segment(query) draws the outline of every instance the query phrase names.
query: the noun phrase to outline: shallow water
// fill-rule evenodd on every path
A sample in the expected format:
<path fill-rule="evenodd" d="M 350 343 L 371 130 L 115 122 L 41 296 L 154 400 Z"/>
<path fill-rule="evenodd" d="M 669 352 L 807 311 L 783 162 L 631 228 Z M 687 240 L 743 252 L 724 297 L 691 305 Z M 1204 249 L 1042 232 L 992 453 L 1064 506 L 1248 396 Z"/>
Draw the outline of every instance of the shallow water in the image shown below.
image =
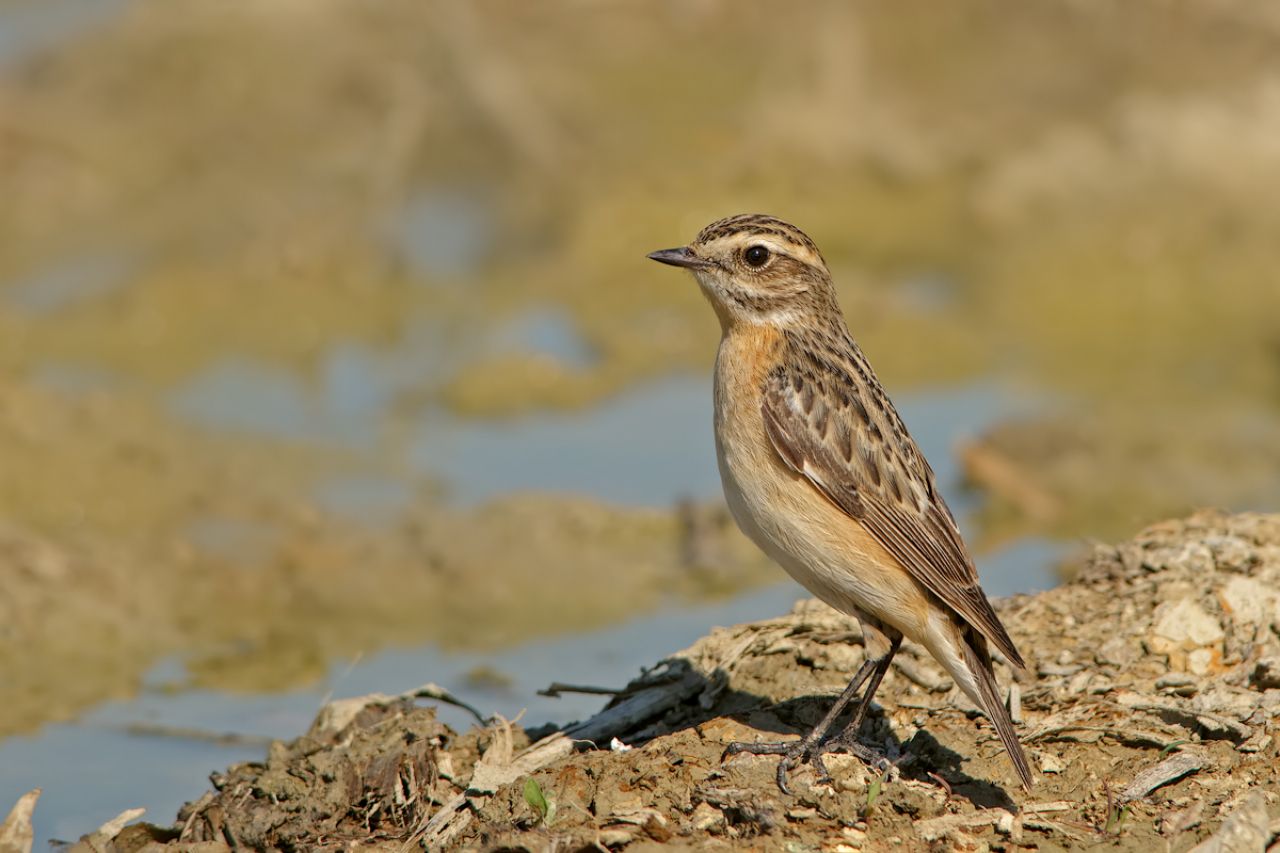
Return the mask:
<path fill-rule="evenodd" d="M 35 0 L 19 1 L 0 5 L 0 68 L 7 64 L 14 64 L 42 50 L 53 46 L 79 33 L 90 29 L 120 13 L 130 0 Z"/>

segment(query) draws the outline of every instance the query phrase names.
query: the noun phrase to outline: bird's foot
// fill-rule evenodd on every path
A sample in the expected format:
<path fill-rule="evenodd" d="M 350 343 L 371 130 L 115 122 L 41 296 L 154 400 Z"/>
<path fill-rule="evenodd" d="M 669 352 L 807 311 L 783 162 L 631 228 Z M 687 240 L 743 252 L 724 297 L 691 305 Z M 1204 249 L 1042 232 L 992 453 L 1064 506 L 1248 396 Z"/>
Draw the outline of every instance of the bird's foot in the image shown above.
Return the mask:
<path fill-rule="evenodd" d="M 777 785 L 784 794 L 791 794 L 787 781 L 787 773 L 799 763 L 811 760 L 815 745 L 808 737 L 795 740 L 772 743 L 732 742 L 726 747 L 722 756 L 722 761 L 732 756 L 745 753 L 756 755 L 776 755 L 781 756 L 777 770 Z"/>
<path fill-rule="evenodd" d="M 809 760 L 817 772 L 819 782 L 823 784 L 831 784 L 832 780 L 824 759 L 825 754 L 840 753 L 852 755 L 881 774 L 895 764 L 884 753 L 867 746 L 858 741 L 855 733 L 846 732 L 825 742 L 811 756 Z"/>
<path fill-rule="evenodd" d="M 777 785 L 784 794 L 791 794 L 787 779 L 789 771 L 799 764 L 810 763 L 817 773 L 819 784 L 831 784 L 832 780 L 823 756 L 828 753 L 841 752 L 855 756 L 870 766 L 882 770 L 892 763 L 885 755 L 858 742 L 856 737 L 846 733 L 821 743 L 808 737 L 790 741 L 771 743 L 731 742 L 724 751 L 722 760 L 737 754 L 776 755 L 781 756 L 777 770 Z"/>

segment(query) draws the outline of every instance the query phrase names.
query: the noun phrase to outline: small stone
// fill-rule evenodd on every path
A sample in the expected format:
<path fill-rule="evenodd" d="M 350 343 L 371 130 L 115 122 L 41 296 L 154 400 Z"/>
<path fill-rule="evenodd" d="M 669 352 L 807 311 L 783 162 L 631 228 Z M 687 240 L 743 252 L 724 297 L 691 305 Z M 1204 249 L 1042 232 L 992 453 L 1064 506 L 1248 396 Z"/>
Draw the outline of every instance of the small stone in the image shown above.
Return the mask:
<path fill-rule="evenodd" d="M 1233 853 L 1239 851 L 1265 849 L 1270 837 L 1270 831 L 1266 796 L 1261 790 L 1255 790 L 1232 812 L 1212 836 L 1191 849 L 1190 853 Z"/>
<path fill-rule="evenodd" d="M 1149 571 L 1164 571 L 1172 569 L 1181 569 L 1189 574 L 1198 576 L 1211 574 L 1215 569 L 1213 553 L 1202 542 L 1187 542 L 1179 545 L 1159 546 L 1145 549 L 1142 557 L 1143 567 Z"/>
<path fill-rule="evenodd" d="M 1280 593 L 1250 577 L 1244 576 L 1233 576 L 1217 593 L 1223 608 L 1237 624 L 1258 626 L 1270 624 L 1277 617 L 1277 608 L 1280 604 Z"/>
<path fill-rule="evenodd" d="M 1263 690 L 1280 688 L 1280 657 L 1267 657 L 1259 660 L 1250 676 L 1250 683 L 1255 689 Z"/>
<path fill-rule="evenodd" d="M 619 847 L 630 843 L 638 834 L 638 828 L 629 825 L 606 827 L 598 832 L 598 842 L 605 847 Z"/>
<path fill-rule="evenodd" d="M 1211 686 L 1201 692 L 1190 704 L 1194 710 L 1228 715 L 1242 721 L 1251 716 L 1258 706 L 1258 698 L 1255 692 L 1243 688 L 1209 682 Z"/>
<path fill-rule="evenodd" d="M 1216 564 L 1219 569 L 1225 571 L 1244 571 L 1257 562 L 1256 548 L 1246 540 L 1234 535 L 1207 536 L 1205 542 L 1212 552 Z"/>
<path fill-rule="evenodd" d="M 1187 652 L 1187 669 L 1190 673 L 1201 676 L 1209 674 L 1219 668 L 1220 655 L 1215 649 L 1201 648 Z"/>
<path fill-rule="evenodd" d="M 866 765 L 859 759 L 853 756 L 841 753 L 837 753 L 824 757 L 836 791 L 848 793 L 865 792 L 867 783 L 867 772 Z"/>
<path fill-rule="evenodd" d="M 1152 634 L 1148 640 L 1148 646 L 1153 653 L 1169 655 L 1172 668 L 1189 668 L 1190 664 L 1183 653 L 1206 647 L 1220 645 L 1225 635 L 1220 623 L 1191 598 L 1184 598 L 1176 602 L 1167 602 L 1160 605 L 1156 609 Z M 1196 660 L 1196 666 L 1208 667 L 1213 662 L 1201 655 Z"/>
<path fill-rule="evenodd" d="M 1085 670 L 1073 675 L 1067 685 L 1067 693 L 1071 695 L 1076 695 L 1085 693 L 1092 678 L 1092 672 Z"/>
<path fill-rule="evenodd" d="M 706 832 L 717 832 L 723 829 L 725 822 L 725 816 L 720 810 L 705 802 L 697 806 L 690 817 L 690 824 L 696 830 Z"/>
<path fill-rule="evenodd" d="M 1204 809 L 1204 800 L 1196 800 L 1188 807 L 1179 811 L 1162 817 L 1160 824 L 1160 830 L 1163 835 L 1170 836 L 1180 833 L 1199 825 L 1201 821 Z"/>
<path fill-rule="evenodd" d="M 1095 658 L 1098 663 L 1120 667 L 1130 665 L 1138 659 L 1139 651 L 1131 640 L 1126 637 L 1118 636 L 1113 636 L 1102 644 L 1095 653 Z"/>
<path fill-rule="evenodd" d="M 1063 772 L 1066 766 L 1062 759 L 1057 756 L 1050 753 L 1042 753 L 1039 757 L 1039 761 L 1041 772 L 1045 774 L 1055 774 Z"/>
<path fill-rule="evenodd" d="M 1192 696 L 1198 691 L 1198 680 L 1188 673 L 1170 672 L 1159 678 L 1155 683 L 1155 688 L 1181 696 Z"/>
<path fill-rule="evenodd" d="M 1269 734 L 1262 732 L 1256 732 L 1253 736 L 1248 739 L 1237 748 L 1241 753 L 1257 753 L 1264 752 L 1269 749 L 1273 741 L 1273 737 Z"/>

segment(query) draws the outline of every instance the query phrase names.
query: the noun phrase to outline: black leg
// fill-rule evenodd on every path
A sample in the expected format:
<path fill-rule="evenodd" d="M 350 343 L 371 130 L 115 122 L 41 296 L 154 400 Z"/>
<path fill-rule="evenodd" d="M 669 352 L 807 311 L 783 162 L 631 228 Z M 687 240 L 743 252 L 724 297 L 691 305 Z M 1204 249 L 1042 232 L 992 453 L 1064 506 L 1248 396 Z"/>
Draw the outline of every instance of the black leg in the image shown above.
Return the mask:
<path fill-rule="evenodd" d="M 836 720 L 866 683 L 870 681 L 851 722 L 832 744 L 869 762 L 877 760 L 881 757 L 856 742 L 856 735 L 872 698 L 900 645 L 902 639 L 900 635 L 892 638 L 887 653 L 879 657 L 864 661 L 845 689 L 819 723 L 804 737 L 798 740 L 772 743 L 733 742 L 728 745 L 722 757 L 745 753 L 760 755 L 781 755 L 777 773 L 778 786 L 785 793 L 790 794 L 786 779 L 788 771 L 802 761 L 812 761 L 824 781 L 830 779 L 820 755 L 826 750 L 823 743 L 827 733 Z"/>
<path fill-rule="evenodd" d="M 810 757 L 822 781 L 831 781 L 822 755 L 827 752 L 845 752 L 855 755 L 868 764 L 875 764 L 884 757 L 858 742 L 857 737 L 873 698 L 901 644 L 902 635 L 892 636 L 889 650 L 881 657 L 873 661 L 874 667 L 870 680 L 850 722 L 840 734 L 825 744 Z"/>

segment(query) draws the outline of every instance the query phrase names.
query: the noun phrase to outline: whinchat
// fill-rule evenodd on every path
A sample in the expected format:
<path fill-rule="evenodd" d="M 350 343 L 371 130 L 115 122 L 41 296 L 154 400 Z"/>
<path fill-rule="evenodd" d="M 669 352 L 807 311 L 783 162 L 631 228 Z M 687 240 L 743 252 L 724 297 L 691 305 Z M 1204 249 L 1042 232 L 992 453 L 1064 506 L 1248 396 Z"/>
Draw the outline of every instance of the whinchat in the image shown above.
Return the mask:
<path fill-rule="evenodd" d="M 732 215 L 706 226 L 688 246 L 654 252 L 648 258 L 690 270 L 717 314 L 723 331 L 715 363 L 714 422 L 718 464 L 728 505 L 740 529 L 803 586 L 831 606 L 858 619 L 864 633 L 865 660 L 826 716 L 802 739 L 779 743 L 732 743 L 725 752 L 781 755 L 777 784 L 787 792 L 787 772 L 799 762 L 811 762 L 825 781 L 824 752 L 844 751 L 872 761 L 880 756 L 857 741 L 857 734 L 874 695 L 905 635 L 928 650 L 992 722 L 1025 788 L 1033 777 L 994 677 L 989 642 L 1016 668 L 1024 661 L 981 588 L 975 566 L 927 463 L 845 324 L 825 260 L 812 240 L 795 226 L 767 215 Z M 861 689 L 862 695 L 848 727 L 829 740 L 826 732 Z"/>

